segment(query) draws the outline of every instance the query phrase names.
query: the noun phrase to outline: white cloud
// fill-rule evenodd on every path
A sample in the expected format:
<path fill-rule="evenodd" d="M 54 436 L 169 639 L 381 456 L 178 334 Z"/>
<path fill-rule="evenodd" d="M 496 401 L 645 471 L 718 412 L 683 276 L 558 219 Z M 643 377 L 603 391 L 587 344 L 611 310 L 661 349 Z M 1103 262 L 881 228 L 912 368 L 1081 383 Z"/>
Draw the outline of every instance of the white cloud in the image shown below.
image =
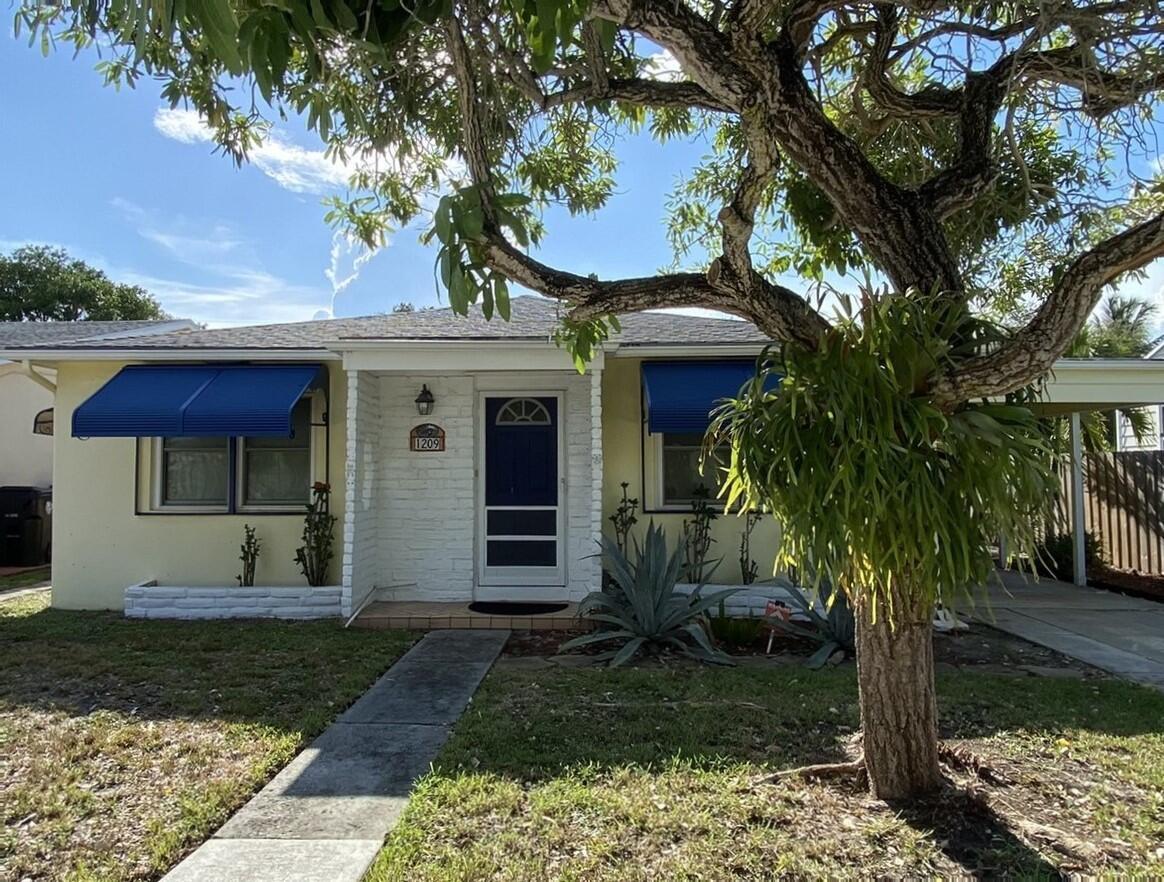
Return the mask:
<path fill-rule="evenodd" d="M 187 144 L 208 143 L 213 140 L 212 131 L 194 111 L 174 108 L 159 108 L 154 114 L 154 127 L 166 137 Z"/>
<path fill-rule="evenodd" d="M 677 58 L 668 49 L 661 49 L 657 52 L 646 57 L 644 74 L 647 78 L 661 81 L 674 82 L 687 79 Z"/>
<path fill-rule="evenodd" d="M 351 175 L 358 170 L 359 164 L 329 156 L 322 150 L 309 149 L 293 143 L 278 130 L 271 129 L 262 143 L 250 152 L 251 163 L 280 186 L 293 192 L 323 194 L 345 188 Z M 165 137 L 186 144 L 213 143 L 213 132 L 192 109 L 160 108 L 155 111 L 154 128 Z"/>
<path fill-rule="evenodd" d="M 330 305 L 327 311 L 329 315 L 334 315 L 335 303 L 339 295 L 353 282 L 357 279 L 363 266 L 375 256 L 379 249 L 369 249 L 363 242 L 339 231 L 333 232 L 329 266 L 323 273 L 333 288 Z"/>

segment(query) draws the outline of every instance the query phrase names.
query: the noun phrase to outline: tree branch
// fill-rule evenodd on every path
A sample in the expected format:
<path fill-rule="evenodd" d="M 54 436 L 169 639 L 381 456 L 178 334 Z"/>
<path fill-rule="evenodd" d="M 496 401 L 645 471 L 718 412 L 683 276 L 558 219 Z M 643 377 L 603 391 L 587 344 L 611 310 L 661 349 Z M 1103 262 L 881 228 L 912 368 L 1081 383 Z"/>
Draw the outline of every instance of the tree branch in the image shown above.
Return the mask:
<path fill-rule="evenodd" d="M 931 393 L 939 405 L 950 406 L 968 400 L 1002 395 L 1023 387 L 1049 371 L 1083 325 L 1099 300 L 1103 287 L 1128 272 L 1136 270 L 1164 255 L 1164 213 L 1108 238 L 1074 260 L 1029 323 L 996 351 L 970 360 L 935 384 Z"/>

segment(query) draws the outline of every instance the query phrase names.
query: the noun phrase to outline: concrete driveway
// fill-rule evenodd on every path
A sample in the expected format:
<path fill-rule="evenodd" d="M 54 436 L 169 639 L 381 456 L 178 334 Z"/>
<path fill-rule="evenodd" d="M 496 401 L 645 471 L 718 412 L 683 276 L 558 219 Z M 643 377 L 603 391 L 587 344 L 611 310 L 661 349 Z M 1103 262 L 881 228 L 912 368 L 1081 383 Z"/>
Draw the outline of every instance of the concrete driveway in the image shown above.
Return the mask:
<path fill-rule="evenodd" d="M 998 571 L 999 579 L 978 590 L 973 618 L 1122 677 L 1164 690 L 1164 604 L 1047 579 L 1033 580 L 1015 572 Z"/>

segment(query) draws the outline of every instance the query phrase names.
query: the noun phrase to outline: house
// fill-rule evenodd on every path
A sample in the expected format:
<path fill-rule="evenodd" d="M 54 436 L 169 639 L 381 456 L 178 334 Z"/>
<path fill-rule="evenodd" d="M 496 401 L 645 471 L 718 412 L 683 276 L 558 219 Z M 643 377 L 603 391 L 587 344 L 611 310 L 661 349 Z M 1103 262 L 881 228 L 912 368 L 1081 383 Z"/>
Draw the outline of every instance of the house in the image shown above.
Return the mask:
<path fill-rule="evenodd" d="M 736 393 L 766 341 L 754 327 L 742 321 L 660 313 L 633 314 L 583 375 L 551 338 L 560 318 L 558 304 L 533 296 L 513 300 L 511 321 L 455 316 L 449 309 L 278 325 L 178 332 L 138 338 L 47 342 L 0 350 L 0 355 L 56 370 L 56 402 L 53 603 L 67 608 L 122 608 L 128 588 L 179 588 L 186 602 L 236 584 L 243 525 L 251 524 L 263 545 L 256 581 L 298 601 L 303 579 L 294 560 L 310 485 L 320 480 L 332 486 L 331 511 L 339 518 L 332 582 L 339 586 L 337 614 L 350 615 L 370 598 L 412 600 L 578 600 L 601 583 L 596 540 L 621 497 L 623 481 L 641 502 L 639 519 L 662 521 L 677 540 L 697 486 L 715 479 L 699 473 L 699 444 L 714 400 Z M 741 520 L 731 517 L 715 521 L 713 556 L 723 558 L 716 580 L 737 580 Z M 766 522 L 752 535 L 757 560 L 772 559 L 777 528 Z M 238 605 L 240 588 L 222 600 Z"/>
<path fill-rule="evenodd" d="M 53 401 L 55 373 L 51 368 L 36 367 L 20 362 L 0 360 L 0 486 L 24 486 L 47 487 L 52 484 L 52 467 Z M 170 332 L 194 327 L 194 323 L 186 320 L 157 321 L 13 322 L 0 322 L 0 349 L 126 338 Z"/>
<path fill-rule="evenodd" d="M 582 375 L 552 339 L 561 307 L 538 297 L 514 298 L 511 322 L 441 310 L 241 328 L 181 331 L 145 337 L 44 342 L 0 349 L 0 356 L 56 372 L 54 605 L 71 608 L 116 608 L 147 616 L 354 615 L 370 601 L 576 601 L 601 584 L 596 542 L 626 489 L 640 501 L 639 526 L 654 518 L 678 543 L 697 488 L 715 479 L 699 471 L 699 444 L 714 402 L 737 392 L 767 340 L 745 321 L 651 312 L 629 315 Z M 1045 407 L 1063 413 L 1164 401 L 1164 361 L 1062 360 L 1048 386 Z M 310 485 L 331 485 L 337 549 L 328 586 L 307 587 L 295 561 Z M 715 582 L 737 582 L 742 519 L 728 515 L 713 522 Z M 239 547 L 248 523 L 262 544 L 254 588 L 237 587 Z M 768 518 L 752 533 L 752 553 L 764 578 L 778 544 L 777 526 Z"/>
<path fill-rule="evenodd" d="M 1115 415 L 1115 451 L 1156 451 L 1164 449 L 1164 405 L 1157 404 L 1140 410 L 1145 414 L 1147 433 L 1138 438 L 1125 415 L 1119 411 Z M 1164 342 L 1160 342 L 1149 351 L 1144 357 L 1151 360 L 1164 361 Z"/>

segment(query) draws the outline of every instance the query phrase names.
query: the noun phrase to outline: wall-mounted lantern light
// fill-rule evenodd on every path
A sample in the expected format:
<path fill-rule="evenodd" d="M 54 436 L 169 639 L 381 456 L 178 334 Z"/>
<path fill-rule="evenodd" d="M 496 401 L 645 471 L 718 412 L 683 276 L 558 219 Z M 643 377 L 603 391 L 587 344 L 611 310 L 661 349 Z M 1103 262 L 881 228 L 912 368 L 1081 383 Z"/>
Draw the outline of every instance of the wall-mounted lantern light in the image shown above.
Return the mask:
<path fill-rule="evenodd" d="M 53 408 L 47 408 L 37 413 L 35 416 L 32 429 L 32 433 L 36 435 L 43 435 L 52 436 L 54 433 L 54 413 Z"/>
<path fill-rule="evenodd" d="M 419 415 L 424 416 L 430 415 L 433 411 L 435 400 L 433 395 L 425 383 L 422 388 L 422 390 L 415 400 Z"/>

